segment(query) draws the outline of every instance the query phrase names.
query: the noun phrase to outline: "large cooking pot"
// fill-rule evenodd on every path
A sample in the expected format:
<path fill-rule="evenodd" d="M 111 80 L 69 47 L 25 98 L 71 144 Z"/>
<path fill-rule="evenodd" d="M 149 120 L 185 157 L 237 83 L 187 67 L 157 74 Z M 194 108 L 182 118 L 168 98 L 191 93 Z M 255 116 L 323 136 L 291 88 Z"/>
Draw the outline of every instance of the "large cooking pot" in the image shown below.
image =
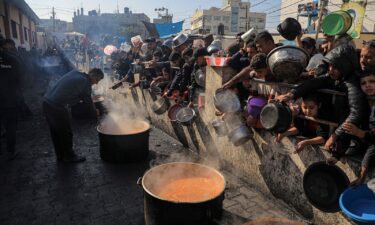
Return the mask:
<path fill-rule="evenodd" d="M 346 175 L 339 167 L 335 166 L 329 165 L 325 162 L 317 162 L 308 167 L 304 174 L 303 179 L 303 188 L 306 196 L 310 203 L 314 206 L 320 210 L 324 212 L 336 212 L 340 211 L 339 200 L 340 196 L 348 187 L 350 183 L 349 179 Z"/>
<path fill-rule="evenodd" d="M 217 109 L 222 112 L 227 113 L 234 113 L 239 111 L 241 107 L 240 101 L 238 97 L 233 91 L 229 90 L 221 89 L 217 89 L 214 96 L 214 104 Z"/>
<path fill-rule="evenodd" d="M 100 147 L 100 155 L 103 160 L 111 162 L 133 162 L 140 161 L 148 157 L 149 149 L 149 140 L 150 126 L 147 122 L 139 121 L 135 121 L 133 124 L 133 131 L 129 130 L 129 132 L 122 133 L 112 132 L 109 128 L 105 128 L 104 124 L 99 125 L 97 129 L 99 137 Z"/>
<path fill-rule="evenodd" d="M 260 114 L 260 122 L 265 129 L 268 130 L 273 131 L 277 133 L 282 133 L 288 130 L 289 129 L 292 122 L 292 113 L 290 109 L 286 104 L 279 102 L 273 102 L 275 103 L 270 103 L 263 107 L 263 108 Z"/>
<path fill-rule="evenodd" d="M 247 126 L 243 124 L 241 125 L 229 132 L 228 136 L 232 143 L 236 146 L 240 146 L 246 143 L 251 138 L 251 134 Z"/>
<path fill-rule="evenodd" d="M 215 120 L 211 122 L 211 124 L 213 127 L 218 137 L 222 137 L 227 135 L 228 133 L 228 129 L 226 125 L 224 120 L 220 119 L 215 119 Z"/>
<path fill-rule="evenodd" d="M 179 110 L 176 115 L 176 120 L 181 124 L 185 126 L 189 126 L 193 124 L 195 120 L 196 116 L 195 110 L 189 107 L 184 107 Z"/>
<path fill-rule="evenodd" d="M 175 162 L 157 166 L 147 171 L 143 177 L 141 182 L 144 193 L 144 202 L 145 224 L 148 225 L 206 225 L 211 224 L 213 219 L 220 219 L 222 215 L 222 203 L 224 199 L 225 179 L 221 173 L 214 169 L 204 165 L 200 164 L 185 162 Z"/>
<path fill-rule="evenodd" d="M 152 105 L 151 108 L 156 114 L 160 115 L 164 113 L 169 109 L 170 103 L 168 99 L 164 97 L 157 99 Z"/>
<path fill-rule="evenodd" d="M 291 83 L 295 82 L 303 71 L 307 66 L 309 61 L 309 56 L 304 49 L 293 46 L 282 46 L 274 49 L 268 54 L 267 58 L 267 62 L 273 74 L 280 80 L 286 82 Z"/>
<path fill-rule="evenodd" d="M 295 221 L 285 218 L 276 218 L 268 217 L 270 218 L 265 217 L 267 218 L 259 218 L 252 221 L 248 222 L 242 225 L 307 225 L 307 224 L 303 222 Z"/>

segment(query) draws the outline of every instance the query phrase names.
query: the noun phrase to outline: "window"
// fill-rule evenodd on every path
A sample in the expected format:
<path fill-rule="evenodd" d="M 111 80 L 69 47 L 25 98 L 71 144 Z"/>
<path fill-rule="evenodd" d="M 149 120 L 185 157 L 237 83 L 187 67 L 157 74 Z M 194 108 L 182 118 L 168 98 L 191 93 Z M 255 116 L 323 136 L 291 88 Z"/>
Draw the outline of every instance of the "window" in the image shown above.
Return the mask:
<path fill-rule="evenodd" d="M 260 23 L 264 23 L 264 19 L 263 18 L 259 18 L 258 21 Z"/>
<path fill-rule="evenodd" d="M 24 37 L 25 41 L 28 41 L 28 31 L 26 27 L 24 27 Z"/>
<path fill-rule="evenodd" d="M 16 22 L 12 20 L 11 21 L 12 35 L 12 37 L 18 39 L 17 26 Z"/>
<path fill-rule="evenodd" d="M 221 20 L 221 16 L 214 16 L 214 20 L 216 21 L 220 21 Z"/>
<path fill-rule="evenodd" d="M 204 16 L 204 20 L 207 22 L 210 22 L 212 20 L 212 16 Z"/>

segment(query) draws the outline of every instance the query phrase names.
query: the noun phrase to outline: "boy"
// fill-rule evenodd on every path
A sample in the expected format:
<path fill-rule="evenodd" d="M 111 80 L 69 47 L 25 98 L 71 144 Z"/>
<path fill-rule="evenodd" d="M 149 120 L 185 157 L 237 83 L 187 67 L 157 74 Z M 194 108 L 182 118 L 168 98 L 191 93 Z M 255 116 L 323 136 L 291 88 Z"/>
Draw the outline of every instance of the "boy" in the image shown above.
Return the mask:
<path fill-rule="evenodd" d="M 375 137 L 375 98 L 374 100 L 375 92 L 375 70 L 367 70 L 362 73 L 360 79 L 360 84 L 362 91 L 366 94 L 369 105 L 371 109 L 371 113 L 369 117 L 369 130 L 362 130 L 352 123 L 346 122 L 343 124 L 343 128 L 347 134 L 353 135 L 365 141 L 368 147 L 365 154 L 361 164 L 361 169 L 360 176 L 354 181 L 350 184 L 355 186 L 362 184 L 365 180 L 368 170 L 370 162 L 375 158 L 375 147 L 374 143 Z"/>
<path fill-rule="evenodd" d="M 281 134 L 277 135 L 276 141 L 279 142 L 285 137 L 298 134 L 302 136 L 307 137 L 307 139 L 297 142 L 296 149 L 294 153 L 298 153 L 302 151 L 306 146 L 311 145 L 317 145 L 324 144 L 328 136 L 329 131 L 329 127 L 326 125 L 320 124 L 316 122 L 309 120 L 297 118 L 294 123 L 294 126 L 287 131 Z M 313 94 L 303 97 L 301 105 L 301 110 L 302 114 L 308 117 L 317 118 L 323 118 L 322 114 L 321 105 L 317 95 Z"/>

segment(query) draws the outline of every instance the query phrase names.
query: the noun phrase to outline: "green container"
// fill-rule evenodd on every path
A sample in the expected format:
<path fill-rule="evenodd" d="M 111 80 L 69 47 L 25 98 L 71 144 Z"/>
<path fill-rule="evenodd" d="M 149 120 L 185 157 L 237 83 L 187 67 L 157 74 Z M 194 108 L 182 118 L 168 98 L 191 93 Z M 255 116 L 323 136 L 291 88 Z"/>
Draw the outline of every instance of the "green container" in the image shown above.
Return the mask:
<path fill-rule="evenodd" d="M 349 30 L 352 25 L 352 18 L 350 14 L 348 12 L 339 10 L 341 11 L 336 11 L 331 13 L 325 17 L 322 23 L 322 25 L 323 33 L 331 36 L 344 34 L 345 33 Z"/>

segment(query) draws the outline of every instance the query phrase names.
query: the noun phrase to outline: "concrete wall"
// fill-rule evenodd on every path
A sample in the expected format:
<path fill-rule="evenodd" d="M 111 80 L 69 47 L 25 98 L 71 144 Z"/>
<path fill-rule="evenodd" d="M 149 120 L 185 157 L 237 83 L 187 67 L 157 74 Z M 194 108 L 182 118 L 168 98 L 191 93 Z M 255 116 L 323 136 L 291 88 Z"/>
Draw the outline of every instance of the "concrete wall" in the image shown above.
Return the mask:
<path fill-rule="evenodd" d="M 274 138 L 269 132 L 263 131 L 258 132 L 254 131 L 253 138 L 244 145 L 236 148 L 226 137 L 217 137 L 213 128 L 209 123 L 216 118 L 215 113 L 215 109 L 212 96 L 219 87 L 235 73 L 229 68 L 217 68 L 207 67 L 206 81 L 205 104 L 204 108 L 196 110 L 198 116 L 194 124 L 190 127 L 184 127 L 170 121 L 166 112 L 162 115 L 157 115 L 150 109 L 153 101 L 150 94 L 146 90 L 134 89 L 125 89 L 125 98 L 131 105 L 144 108 L 149 116 L 152 124 L 179 140 L 212 163 L 218 163 L 224 168 L 243 178 L 251 185 L 266 194 L 272 194 L 292 206 L 305 217 L 316 224 L 325 224 L 329 225 L 338 224 L 342 225 L 351 224 L 341 213 L 335 213 L 331 214 L 323 213 L 316 209 L 309 203 L 304 194 L 302 183 L 304 171 L 313 163 L 324 160 L 327 156 L 320 151 L 310 147 L 306 149 L 299 155 L 293 154 L 289 154 L 294 151 L 294 146 L 289 138 L 285 138 L 282 144 L 275 143 Z M 338 166 L 343 169 L 351 180 L 355 179 L 355 173 L 357 173 L 360 166 L 359 162 L 350 161 L 343 163 L 339 161 Z"/>

